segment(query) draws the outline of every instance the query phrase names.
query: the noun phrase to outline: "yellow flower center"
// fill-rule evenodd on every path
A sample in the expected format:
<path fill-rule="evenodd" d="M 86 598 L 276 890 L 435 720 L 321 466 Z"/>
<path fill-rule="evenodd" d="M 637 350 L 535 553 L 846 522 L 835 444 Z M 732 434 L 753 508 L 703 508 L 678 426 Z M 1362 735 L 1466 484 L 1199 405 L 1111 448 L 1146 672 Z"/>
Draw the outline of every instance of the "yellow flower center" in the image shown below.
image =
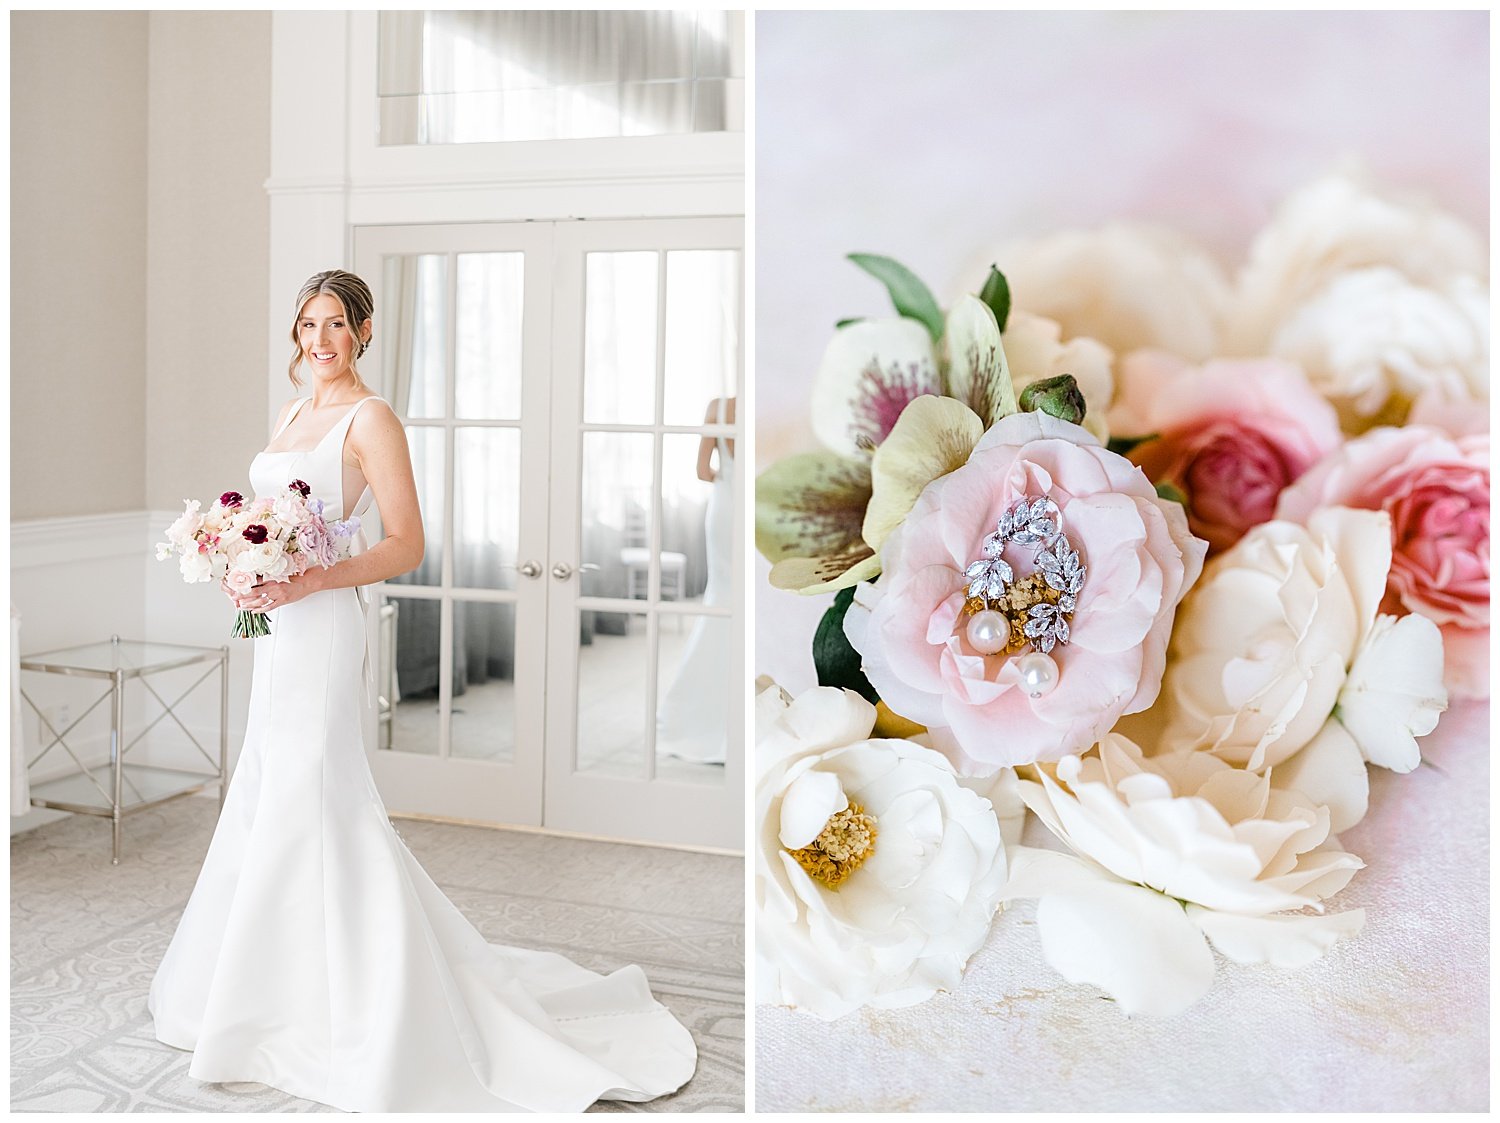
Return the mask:
<path fill-rule="evenodd" d="M 832 889 L 836 889 L 875 851 L 876 819 L 864 813 L 860 805 L 851 801 L 848 808 L 832 815 L 815 841 L 805 847 L 789 853 L 811 877 Z"/>
<path fill-rule="evenodd" d="M 964 614 L 971 616 L 987 608 L 999 612 L 1010 625 L 1009 639 L 1005 650 L 996 654 L 1010 656 L 1032 641 L 1025 634 L 1024 629 L 1030 608 L 1039 603 L 1057 604 L 1062 594 L 1050 586 L 1041 572 L 1036 572 L 1011 584 L 1000 599 L 988 601 L 980 597 L 966 599 Z"/>

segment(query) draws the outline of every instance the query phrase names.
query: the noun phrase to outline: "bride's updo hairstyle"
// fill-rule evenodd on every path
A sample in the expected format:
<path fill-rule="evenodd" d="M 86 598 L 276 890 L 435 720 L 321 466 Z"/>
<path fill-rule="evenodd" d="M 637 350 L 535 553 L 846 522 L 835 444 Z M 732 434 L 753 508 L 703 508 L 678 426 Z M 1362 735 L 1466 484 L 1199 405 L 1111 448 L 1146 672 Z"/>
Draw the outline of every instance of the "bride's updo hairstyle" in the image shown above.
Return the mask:
<path fill-rule="evenodd" d="M 302 360 L 302 352 L 298 332 L 298 323 L 308 301 L 319 295 L 330 295 L 339 302 L 344 313 L 346 324 L 358 340 L 360 327 L 368 320 L 373 320 L 373 296 L 365 281 L 351 272 L 335 269 L 317 273 L 307 280 L 297 296 L 290 336 L 295 348 L 289 366 L 289 378 L 296 388 L 303 383 L 297 372 Z M 360 341 L 354 358 L 364 355 L 369 345 L 368 341 Z"/>

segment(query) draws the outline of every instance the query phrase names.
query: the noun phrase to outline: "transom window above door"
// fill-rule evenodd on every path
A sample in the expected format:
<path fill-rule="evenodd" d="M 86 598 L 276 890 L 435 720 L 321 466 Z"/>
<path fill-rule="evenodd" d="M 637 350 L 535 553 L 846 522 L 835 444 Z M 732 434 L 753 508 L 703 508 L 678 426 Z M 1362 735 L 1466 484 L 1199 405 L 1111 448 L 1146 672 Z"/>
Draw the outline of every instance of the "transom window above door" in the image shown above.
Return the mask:
<path fill-rule="evenodd" d="M 744 12 L 694 10 L 530 11 L 461 11 L 381 12 L 379 22 L 378 87 L 381 145 L 457 144 L 743 131 Z"/>

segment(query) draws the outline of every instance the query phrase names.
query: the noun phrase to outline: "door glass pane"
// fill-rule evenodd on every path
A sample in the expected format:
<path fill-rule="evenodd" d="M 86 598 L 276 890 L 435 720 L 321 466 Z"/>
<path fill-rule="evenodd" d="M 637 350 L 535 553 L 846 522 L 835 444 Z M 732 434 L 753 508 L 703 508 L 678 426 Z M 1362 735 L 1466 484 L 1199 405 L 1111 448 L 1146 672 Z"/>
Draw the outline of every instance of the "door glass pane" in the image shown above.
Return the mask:
<path fill-rule="evenodd" d="M 411 471 L 417 483 L 417 501 L 422 507 L 422 533 L 426 548 L 416 570 L 390 578 L 391 585 L 441 585 L 443 581 L 443 430 L 427 426 L 407 426 L 407 443 L 411 448 Z"/>
<path fill-rule="evenodd" d="M 384 257 L 382 307 L 377 309 L 376 322 L 380 331 L 381 378 L 384 397 L 405 417 L 432 418 L 444 416 L 448 329 L 446 257 L 441 254 L 395 255 Z"/>
<path fill-rule="evenodd" d="M 515 751 L 515 605 L 460 601 L 454 601 L 451 756 L 500 763 L 512 763 Z"/>
<path fill-rule="evenodd" d="M 454 585 L 471 588 L 514 589 L 517 583 L 517 555 L 519 527 L 520 429 L 513 428 L 465 427 L 455 429 Z"/>
<path fill-rule="evenodd" d="M 655 417 L 657 349 L 657 279 L 658 255 L 653 251 L 587 253 L 585 285 L 584 421 L 595 423 L 653 424 Z"/>
<path fill-rule="evenodd" d="M 725 759 L 731 712 L 731 678 L 733 666 L 733 620 L 727 617 L 662 612 L 659 617 L 658 704 L 656 724 L 657 778 L 719 784 L 725 783 Z"/>
<path fill-rule="evenodd" d="M 442 428 L 409 425 L 406 429 L 418 499 L 421 511 L 425 544 L 423 559 L 413 571 L 388 579 L 393 584 L 440 585 L 443 553 L 444 451 L 445 432 Z"/>
<path fill-rule="evenodd" d="M 740 255 L 738 250 L 696 250 L 667 252 L 664 394 L 664 422 L 673 425 L 698 425 L 711 416 L 710 403 L 736 395 L 739 365 Z"/>
<path fill-rule="evenodd" d="M 575 770 L 598 775 L 644 777 L 647 713 L 653 710 L 648 678 L 653 664 L 646 613 L 623 613 L 583 608 L 579 613 L 579 648 Z"/>
<path fill-rule="evenodd" d="M 378 615 L 379 640 L 376 691 L 379 701 L 378 747 L 382 750 L 438 755 L 439 747 L 440 601 L 387 596 Z"/>
<path fill-rule="evenodd" d="M 701 439 L 694 435 L 668 434 L 663 437 L 662 490 L 660 509 L 661 529 L 661 573 L 660 598 L 664 601 L 702 600 L 710 578 L 711 560 L 719 562 L 721 582 L 726 576 L 730 557 L 730 542 L 719 543 L 721 550 L 715 552 L 710 541 L 710 502 L 717 494 L 714 484 L 699 479 L 698 468 L 703 450 Z M 729 509 L 722 503 L 713 506 L 713 517 L 720 518 Z M 711 451 L 708 472 L 713 472 L 717 458 Z M 730 529 L 727 520 L 722 529 Z"/>
<path fill-rule="evenodd" d="M 468 253 L 457 255 L 455 378 L 456 412 L 458 417 L 482 419 L 518 419 L 521 405 L 524 255 L 520 253 Z"/>
<path fill-rule="evenodd" d="M 589 595 L 646 599 L 649 587 L 654 436 L 650 434 L 589 432 L 583 435 L 580 555 L 585 567 L 586 590 Z"/>

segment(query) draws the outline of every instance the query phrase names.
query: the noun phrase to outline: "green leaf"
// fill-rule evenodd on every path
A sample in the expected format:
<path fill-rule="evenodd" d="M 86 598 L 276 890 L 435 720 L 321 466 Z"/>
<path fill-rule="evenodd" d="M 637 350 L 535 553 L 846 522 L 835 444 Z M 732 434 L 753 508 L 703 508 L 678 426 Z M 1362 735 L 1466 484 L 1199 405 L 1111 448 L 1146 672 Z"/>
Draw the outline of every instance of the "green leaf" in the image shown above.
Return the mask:
<path fill-rule="evenodd" d="M 979 299 L 989 306 L 995 316 L 1000 331 L 1004 333 L 1011 305 L 1011 296 L 1008 283 L 1004 275 L 992 264 L 989 274 L 979 294 Z"/>
<path fill-rule="evenodd" d="M 1072 375 L 1064 374 L 1040 380 L 1023 388 L 1018 398 L 1021 411 L 1026 412 L 1042 411 L 1069 422 L 1081 425 L 1086 415 L 1086 402 Z"/>
<path fill-rule="evenodd" d="M 1122 456 L 1127 456 L 1138 446 L 1152 440 L 1158 439 L 1159 434 L 1151 434 L 1139 437 L 1111 437 L 1107 445 L 1108 450 Z"/>
<path fill-rule="evenodd" d="M 1159 497 L 1165 500 L 1179 504 L 1186 510 L 1188 506 L 1188 500 L 1186 494 L 1171 481 L 1161 481 L 1154 486 Z"/>
<path fill-rule="evenodd" d="M 935 342 L 943 335 L 943 318 L 941 310 L 930 290 L 914 273 L 893 259 L 879 255 L 855 253 L 847 256 L 849 260 L 879 280 L 886 286 L 897 312 L 902 316 L 916 320 L 925 325 Z"/>
<path fill-rule="evenodd" d="M 817 627 L 812 644 L 812 652 L 819 685 L 854 690 L 874 705 L 879 701 L 879 696 L 862 671 L 860 655 L 849 642 L 843 630 L 844 618 L 853 601 L 854 588 L 850 587 L 839 591 Z"/>
<path fill-rule="evenodd" d="M 863 317 L 852 317 L 838 320 L 835 325 L 835 329 L 839 330 L 852 324 L 862 322 Z"/>

